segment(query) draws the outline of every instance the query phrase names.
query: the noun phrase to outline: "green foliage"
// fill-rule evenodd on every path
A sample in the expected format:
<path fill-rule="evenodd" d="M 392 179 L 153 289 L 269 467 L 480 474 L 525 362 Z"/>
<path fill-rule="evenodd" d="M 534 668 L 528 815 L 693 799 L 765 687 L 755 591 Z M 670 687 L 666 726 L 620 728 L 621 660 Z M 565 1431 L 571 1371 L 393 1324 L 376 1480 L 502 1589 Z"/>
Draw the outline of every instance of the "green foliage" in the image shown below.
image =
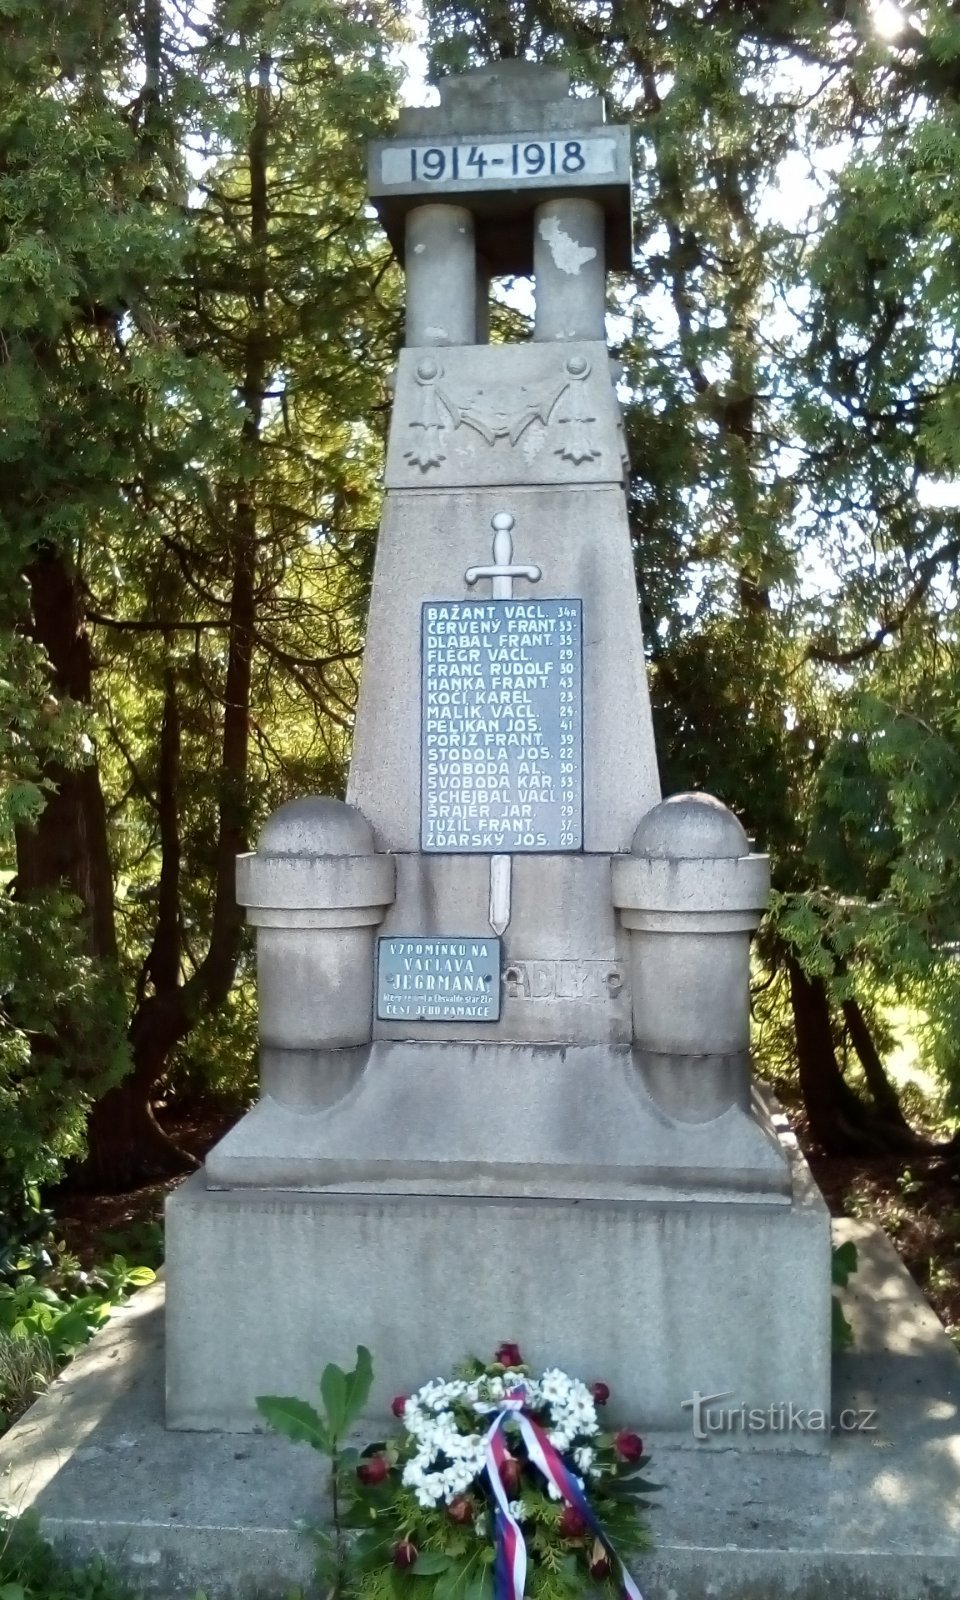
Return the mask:
<path fill-rule="evenodd" d="M 29 1227 L 36 1184 L 55 1180 L 65 1160 L 83 1151 L 86 1113 L 94 1099 L 121 1077 L 130 1065 L 124 1035 L 124 1007 L 111 974 L 89 954 L 83 919 L 75 898 L 55 891 L 23 903 L 0 894 L 0 1219 L 0 1254 L 14 1246 L 15 1220 L 22 1215 Z M 65 1038 L 70 1040 L 70 1058 L 66 1062 L 58 1045 Z M 26 1244 L 29 1232 L 18 1235 Z"/>
<path fill-rule="evenodd" d="M 40 1535 L 37 1519 L 32 1516 L 13 1519 L 0 1514 L 0 1600 L 135 1600 L 135 1592 L 98 1556 L 80 1564 L 68 1560 Z"/>
<path fill-rule="evenodd" d="M 357 1346 L 357 1366 L 348 1374 L 333 1363 L 326 1366 L 320 1379 L 320 1390 L 324 1411 L 323 1416 L 308 1403 L 289 1397 L 260 1396 L 256 1401 L 258 1409 L 271 1426 L 296 1442 L 306 1442 L 326 1455 L 336 1456 L 343 1439 L 357 1423 L 368 1398 L 373 1376 L 370 1352 L 365 1346 Z"/>
<path fill-rule="evenodd" d="M 842 1288 L 846 1287 L 852 1274 L 857 1268 L 857 1253 L 855 1244 L 849 1240 L 833 1248 L 831 1259 L 832 1284 Z M 835 1294 L 831 1299 L 831 1345 L 835 1354 L 851 1347 L 854 1342 L 853 1330 L 843 1311 L 839 1298 Z"/>
<path fill-rule="evenodd" d="M 85 1273 L 62 1252 L 55 1268 L 48 1266 L 41 1274 L 28 1270 L 25 1260 L 0 1283 L 0 1431 L 24 1409 L 62 1365 L 84 1346 L 132 1291 L 155 1280 L 155 1272 L 147 1266 L 130 1266 L 122 1256 L 115 1255 L 93 1273 Z"/>
<path fill-rule="evenodd" d="M 121 1256 L 116 1256 L 98 1269 L 81 1292 L 72 1292 L 64 1287 L 54 1288 L 49 1281 L 40 1281 L 31 1274 L 24 1274 L 13 1284 L 0 1284 L 0 1329 L 13 1337 L 44 1336 L 57 1360 L 65 1360 L 88 1341 L 132 1290 L 154 1281 L 155 1273 L 146 1266 L 131 1267 Z"/>

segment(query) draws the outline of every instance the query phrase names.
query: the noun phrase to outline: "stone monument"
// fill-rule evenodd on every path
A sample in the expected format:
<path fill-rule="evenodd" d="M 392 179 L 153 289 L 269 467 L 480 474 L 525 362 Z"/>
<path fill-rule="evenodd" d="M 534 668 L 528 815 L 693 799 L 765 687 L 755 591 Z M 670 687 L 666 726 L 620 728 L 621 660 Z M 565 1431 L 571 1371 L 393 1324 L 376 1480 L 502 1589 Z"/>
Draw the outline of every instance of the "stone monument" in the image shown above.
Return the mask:
<path fill-rule="evenodd" d="M 471 1352 L 518 1339 L 531 1363 L 553 1363 L 612 1384 L 625 1418 L 686 1437 L 693 1393 L 723 1395 L 731 1406 L 791 1403 L 829 1413 L 830 1244 L 827 1212 L 794 1145 L 750 1082 L 748 942 L 766 901 L 769 869 L 729 810 L 701 793 L 660 799 L 625 497 L 624 440 L 604 331 L 606 270 L 630 268 L 630 130 L 606 124 L 600 98 L 572 97 L 565 73 L 513 62 L 445 80 L 439 108 L 402 112 L 395 135 L 370 150 L 370 193 L 407 276 L 407 331 L 396 377 L 386 483 L 347 801 L 306 797 L 279 808 L 238 868 L 238 893 L 257 932 L 262 1098 L 168 1203 L 168 1425 L 180 1429 L 253 1428 L 258 1392 L 311 1393 L 325 1361 L 351 1362 L 358 1342 L 375 1351 L 374 1409 Z M 491 346 L 487 338 L 490 275 L 532 272 L 537 292 L 533 341 Z M 765 1433 L 758 1444 L 816 1449 L 826 1435 Z"/>

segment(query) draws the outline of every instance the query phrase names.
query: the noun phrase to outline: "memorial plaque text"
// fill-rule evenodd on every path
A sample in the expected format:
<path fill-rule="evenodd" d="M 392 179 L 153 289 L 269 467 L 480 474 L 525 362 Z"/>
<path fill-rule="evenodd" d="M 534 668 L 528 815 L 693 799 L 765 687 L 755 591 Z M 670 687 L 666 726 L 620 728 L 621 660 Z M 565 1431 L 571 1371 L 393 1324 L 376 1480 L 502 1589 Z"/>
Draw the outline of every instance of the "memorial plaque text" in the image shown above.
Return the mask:
<path fill-rule="evenodd" d="M 500 1012 L 500 942 L 499 938 L 440 937 L 383 937 L 378 940 L 377 1015 L 380 1019 L 498 1021 Z"/>
<path fill-rule="evenodd" d="M 473 602 L 427 602 L 422 609 L 422 711 L 421 834 L 423 851 L 502 853 L 579 850 L 582 846 L 582 603 L 573 599 Z"/>

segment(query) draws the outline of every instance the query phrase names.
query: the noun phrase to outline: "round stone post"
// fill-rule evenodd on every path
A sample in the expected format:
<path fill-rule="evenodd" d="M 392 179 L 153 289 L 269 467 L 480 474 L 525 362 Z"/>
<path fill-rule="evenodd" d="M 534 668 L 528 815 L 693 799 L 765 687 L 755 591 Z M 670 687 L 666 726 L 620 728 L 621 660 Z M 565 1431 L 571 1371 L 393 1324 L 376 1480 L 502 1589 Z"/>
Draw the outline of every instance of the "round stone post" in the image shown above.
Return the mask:
<path fill-rule="evenodd" d="M 405 239 L 406 304 L 406 345 L 411 346 L 473 345 L 476 341 L 477 317 L 477 280 L 473 214 L 466 208 L 452 204 L 430 203 L 414 207 L 407 213 Z"/>
<path fill-rule="evenodd" d="M 282 806 L 266 821 L 255 852 L 237 859 L 237 898 L 257 932 L 257 973 L 263 1090 L 276 1099 L 313 1108 L 331 1103 L 345 1093 L 355 1073 L 351 1061 L 335 1055 L 370 1043 L 372 1032 L 375 932 L 394 896 L 395 864 L 390 855 L 374 854 L 372 828 L 355 808 L 330 797 L 305 797 Z"/>
<path fill-rule="evenodd" d="M 595 200 L 571 196 L 541 202 L 534 211 L 535 341 L 605 340 L 605 220 L 602 208 Z"/>
<path fill-rule="evenodd" d="M 752 852 L 745 832 L 733 814 L 718 801 L 704 794 L 679 794 L 653 808 L 637 827 L 629 854 L 613 861 L 613 900 L 630 935 L 634 1042 L 647 1088 L 660 1109 L 680 1121 L 703 1122 L 720 1115 L 732 1104 L 749 1107 L 750 937 L 765 908 L 769 891 L 769 858 Z"/>

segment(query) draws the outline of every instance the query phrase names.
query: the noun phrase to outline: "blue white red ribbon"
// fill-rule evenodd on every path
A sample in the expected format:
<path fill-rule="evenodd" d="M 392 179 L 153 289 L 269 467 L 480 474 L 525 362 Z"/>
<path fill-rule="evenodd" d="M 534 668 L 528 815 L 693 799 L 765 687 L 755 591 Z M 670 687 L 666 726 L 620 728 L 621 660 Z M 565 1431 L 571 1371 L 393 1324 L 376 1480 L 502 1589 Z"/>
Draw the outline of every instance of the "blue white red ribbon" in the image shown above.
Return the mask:
<path fill-rule="evenodd" d="M 527 1565 L 526 1547 L 520 1527 L 510 1508 L 509 1500 L 499 1470 L 510 1454 L 503 1436 L 503 1425 L 512 1418 L 517 1423 L 529 1460 L 554 1487 L 563 1500 L 578 1511 L 608 1556 L 615 1570 L 619 1569 L 623 1593 L 630 1600 L 643 1600 L 639 1588 L 614 1548 L 591 1507 L 581 1486 L 538 1423 L 522 1411 L 526 1401 L 525 1390 L 517 1388 L 497 1406 L 476 1406 L 478 1411 L 496 1411 L 485 1439 L 486 1471 L 494 1497 L 494 1583 L 496 1600 L 523 1600 Z"/>

